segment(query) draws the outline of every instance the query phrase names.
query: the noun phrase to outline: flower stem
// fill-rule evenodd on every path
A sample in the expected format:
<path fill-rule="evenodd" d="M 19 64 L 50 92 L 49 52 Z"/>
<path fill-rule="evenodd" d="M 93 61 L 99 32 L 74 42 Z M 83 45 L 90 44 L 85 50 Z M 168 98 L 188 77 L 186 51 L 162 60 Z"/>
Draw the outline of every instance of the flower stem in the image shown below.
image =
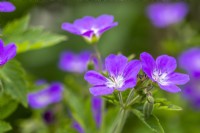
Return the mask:
<path fill-rule="evenodd" d="M 99 69 L 101 72 L 102 68 L 102 60 L 101 55 L 97 47 L 97 44 L 95 44 L 93 46 L 97 57 L 98 59 L 98 63 Z"/>
<path fill-rule="evenodd" d="M 138 95 L 128 103 L 127 102 L 127 106 L 129 106 L 133 104 L 140 96 L 141 95 Z"/>
<path fill-rule="evenodd" d="M 132 88 L 127 98 L 126 103 L 127 105 L 133 97 L 134 95 L 134 88 Z"/>
<path fill-rule="evenodd" d="M 121 92 L 118 92 L 119 101 L 122 108 L 124 108 L 124 106 L 122 94 Z"/>
<path fill-rule="evenodd" d="M 122 109 L 121 107 L 119 120 L 114 131 L 112 132 L 115 133 L 121 133 L 125 123 L 128 115 L 128 111 L 123 108 Z"/>

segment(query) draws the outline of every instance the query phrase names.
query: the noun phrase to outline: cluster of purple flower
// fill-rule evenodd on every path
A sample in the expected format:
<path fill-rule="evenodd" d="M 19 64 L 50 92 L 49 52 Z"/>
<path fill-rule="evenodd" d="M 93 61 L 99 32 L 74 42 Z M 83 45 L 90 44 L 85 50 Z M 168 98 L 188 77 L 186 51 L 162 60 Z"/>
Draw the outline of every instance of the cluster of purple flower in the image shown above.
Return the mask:
<path fill-rule="evenodd" d="M 200 48 L 192 48 L 190 49 L 185 51 L 180 55 L 179 60 L 180 67 L 186 71 L 190 75 L 191 79 L 189 83 L 184 86 L 184 88 L 183 93 L 185 98 L 189 100 L 194 107 L 199 108 L 200 108 Z"/>
<path fill-rule="evenodd" d="M 189 76 L 185 74 L 177 73 L 173 72 L 176 68 L 176 62 L 175 58 L 172 57 L 167 55 L 162 55 L 158 57 L 155 61 L 151 55 L 145 52 L 140 55 L 141 61 L 137 60 L 133 60 L 128 62 L 128 60 L 125 56 L 121 55 L 114 55 L 112 54 L 108 56 L 105 60 L 106 71 L 108 72 L 108 76 L 104 76 L 101 74 L 97 72 L 92 70 L 87 72 L 85 75 L 85 80 L 89 82 L 94 87 L 90 88 L 91 95 L 92 94 L 95 96 L 103 95 L 107 95 L 113 93 L 115 89 L 119 91 L 123 91 L 129 88 L 133 88 L 136 85 L 137 81 L 137 75 L 142 67 L 143 72 L 154 82 L 157 82 L 161 89 L 173 93 L 179 92 L 180 88 L 175 85 L 182 85 L 188 82 L 189 80 Z"/>

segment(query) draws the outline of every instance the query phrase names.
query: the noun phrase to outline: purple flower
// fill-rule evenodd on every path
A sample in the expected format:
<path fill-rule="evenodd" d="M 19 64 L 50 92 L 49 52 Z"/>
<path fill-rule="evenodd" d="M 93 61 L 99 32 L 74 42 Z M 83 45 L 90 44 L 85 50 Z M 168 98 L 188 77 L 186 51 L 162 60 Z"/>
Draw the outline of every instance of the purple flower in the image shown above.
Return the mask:
<path fill-rule="evenodd" d="M 185 74 L 177 73 L 174 72 L 177 66 L 176 59 L 173 57 L 166 55 L 162 55 L 158 57 L 157 58 L 155 62 L 154 58 L 151 55 L 145 52 L 143 52 L 140 56 L 142 63 L 142 68 L 143 70 L 146 74 L 152 81 L 157 82 L 161 89 L 172 93 L 176 93 L 182 90 L 178 87 L 175 85 L 182 85 L 188 82 L 189 80 L 189 76 Z"/>
<path fill-rule="evenodd" d="M 4 2 L 0 2 L 0 12 L 12 12 L 16 9 L 14 5 L 13 4 L 9 2 L 3 1 Z"/>
<path fill-rule="evenodd" d="M 118 25 L 118 23 L 117 22 L 113 22 L 114 20 L 114 16 L 105 14 L 100 16 L 96 18 L 95 18 L 91 16 L 86 16 L 80 19 L 75 20 L 73 24 L 66 22 L 62 24 L 62 29 L 67 31 L 73 34 L 79 35 L 84 37 L 85 38 L 89 41 L 91 42 L 94 38 L 98 38 L 97 39 L 106 31 L 112 28 L 113 27 Z"/>
<path fill-rule="evenodd" d="M 120 54 L 121 55 L 117 55 L 111 54 L 105 60 L 105 68 L 108 73 L 108 77 L 106 77 L 99 73 L 93 70 L 87 72 L 84 77 L 86 81 L 90 83 L 90 84 L 94 86 L 90 88 L 90 93 L 94 95 L 94 96 L 107 95 L 113 93 L 114 90 L 123 91 L 129 88 L 133 88 L 136 84 L 137 79 L 137 75 L 141 68 L 141 66 L 140 61 L 136 60 L 131 60 L 133 61 L 128 62 L 128 59 L 124 56 Z"/>
<path fill-rule="evenodd" d="M 200 82 L 198 81 L 191 81 L 190 83 L 185 86 L 183 90 L 183 94 L 184 98 L 186 98 L 192 105 L 194 107 L 197 109 L 200 109 Z"/>
<path fill-rule="evenodd" d="M 28 101 L 29 105 L 33 108 L 43 108 L 49 105 L 49 104 L 56 103 L 60 101 L 61 101 L 62 97 L 63 87 L 60 83 L 52 83 L 51 85 L 44 89 L 33 93 L 29 93 L 28 96 Z"/>
<path fill-rule="evenodd" d="M 4 44 L 3 40 L 0 39 L 0 66 L 2 66 L 10 60 L 16 56 L 16 50 L 17 48 L 15 44 L 13 43 L 7 44 L 9 45 L 4 46 Z"/>
<path fill-rule="evenodd" d="M 67 51 L 65 52 L 63 52 L 60 57 L 59 68 L 64 71 L 72 72 L 77 73 L 82 73 L 86 71 L 87 69 L 87 65 L 90 59 L 91 53 L 92 52 L 86 51 L 79 53 L 81 54 L 77 54 Z"/>
<path fill-rule="evenodd" d="M 36 85 L 38 85 L 38 86 L 46 84 L 48 82 L 44 79 L 40 79 L 36 81 Z"/>
<path fill-rule="evenodd" d="M 93 116 L 97 126 L 97 128 L 100 128 L 102 121 L 102 110 L 103 102 L 101 97 L 94 97 L 93 95 L 92 100 L 92 108 Z"/>
<path fill-rule="evenodd" d="M 74 121 L 72 127 L 78 131 L 78 133 L 85 133 L 83 128 L 82 127 L 78 122 Z"/>
<path fill-rule="evenodd" d="M 182 21 L 186 15 L 188 11 L 188 8 L 186 3 L 182 2 L 179 2 L 175 3 L 154 3 L 148 6 L 147 10 L 147 14 L 149 18 L 156 27 L 160 27 L 161 28 L 166 27 L 172 24 L 178 23 Z"/>
<path fill-rule="evenodd" d="M 187 50 L 180 55 L 179 60 L 180 67 L 185 70 L 192 76 L 196 78 L 200 78 L 200 48 L 192 48 L 188 50 Z"/>

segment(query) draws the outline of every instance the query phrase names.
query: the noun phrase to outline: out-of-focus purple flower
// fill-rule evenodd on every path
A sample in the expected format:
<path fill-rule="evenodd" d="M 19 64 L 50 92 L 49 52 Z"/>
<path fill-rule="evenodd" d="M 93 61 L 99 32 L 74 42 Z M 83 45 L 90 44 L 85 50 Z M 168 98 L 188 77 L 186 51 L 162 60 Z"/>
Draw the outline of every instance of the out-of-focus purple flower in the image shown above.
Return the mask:
<path fill-rule="evenodd" d="M 3 2 L 0 2 L 0 12 L 12 12 L 16 9 L 14 5 L 10 2 L 5 1 L 1 1 Z"/>
<path fill-rule="evenodd" d="M 91 56 L 91 52 L 87 51 L 81 52 L 80 54 L 76 54 L 72 52 L 68 51 L 64 52 L 63 52 L 60 57 L 59 68 L 63 70 L 64 71 L 78 73 L 82 73 L 86 71 L 87 69 L 87 65 L 89 61 Z"/>
<path fill-rule="evenodd" d="M 113 22 L 114 20 L 114 16 L 105 14 L 100 16 L 96 18 L 95 18 L 91 16 L 86 16 L 80 19 L 75 20 L 73 24 L 66 22 L 62 24 L 62 29 L 67 31 L 73 34 L 79 35 L 84 37 L 85 38 L 89 41 L 91 42 L 94 38 L 98 39 L 104 32 L 118 25 L 118 23 L 117 22 Z"/>
<path fill-rule="evenodd" d="M 182 90 L 177 86 L 175 85 L 182 85 L 188 82 L 189 81 L 189 77 L 187 74 L 177 73 L 174 72 L 177 66 L 176 59 L 173 57 L 166 55 L 162 55 L 158 57 L 157 58 L 155 62 L 154 58 L 148 53 L 144 52 L 140 55 L 140 58 L 142 62 L 142 68 L 143 70 L 146 74 L 152 81 L 157 82 L 161 89 L 172 93 L 176 93 Z"/>
<path fill-rule="evenodd" d="M 49 105 L 49 104 L 56 103 L 60 101 L 61 101 L 62 97 L 63 88 L 62 84 L 58 83 L 52 83 L 51 85 L 44 89 L 33 93 L 29 93 L 28 96 L 28 101 L 29 105 L 33 108 L 43 108 Z"/>
<path fill-rule="evenodd" d="M 196 80 L 192 80 L 194 81 L 190 81 L 186 86 L 185 85 L 183 91 L 183 95 L 192 105 L 194 107 L 198 109 L 200 109 L 200 82 Z"/>
<path fill-rule="evenodd" d="M 86 81 L 90 83 L 94 87 L 90 88 L 90 93 L 94 95 L 94 96 L 107 95 L 113 93 L 114 90 L 123 91 L 129 88 L 133 88 L 136 84 L 137 80 L 137 75 L 141 68 L 141 64 L 139 60 L 133 60 L 129 62 L 128 63 L 128 59 L 124 56 L 120 54 L 121 55 L 117 55 L 111 54 L 105 60 L 105 68 L 108 73 L 108 77 L 106 77 L 99 73 L 93 70 L 87 72 L 84 77 Z"/>
<path fill-rule="evenodd" d="M 43 85 L 47 83 L 48 82 L 44 79 L 41 79 L 36 81 L 36 85 Z"/>
<path fill-rule="evenodd" d="M 2 66 L 10 60 L 16 56 L 16 50 L 17 48 L 15 44 L 13 43 L 8 44 L 5 46 L 4 47 L 4 43 L 2 39 L 0 39 L 0 66 Z"/>
<path fill-rule="evenodd" d="M 78 122 L 74 121 L 72 126 L 76 131 L 77 129 L 78 133 L 85 133 L 84 129 L 83 128 Z"/>
<path fill-rule="evenodd" d="M 55 116 L 53 111 L 49 110 L 48 110 L 44 112 L 43 115 L 43 119 L 46 124 L 50 124 L 54 123 L 55 119 Z"/>
<path fill-rule="evenodd" d="M 188 72 L 192 77 L 196 78 L 200 78 L 200 48 L 192 48 L 188 50 L 187 50 L 180 55 L 179 60 L 180 67 Z"/>
<path fill-rule="evenodd" d="M 154 3 L 148 6 L 147 10 L 147 14 L 149 18 L 156 27 L 160 27 L 161 28 L 166 27 L 172 24 L 178 23 L 182 21 L 188 12 L 188 8 L 187 4 L 183 2 L 169 3 L 164 3 L 158 2 L 160 3 Z"/>
<path fill-rule="evenodd" d="M 98 128 L 100 128 L 102 121 L 102 110 L 103 102 L 101 97 L 92 97 L 92 110 L 94 119 L 96 122 L 97 129 Z"/>

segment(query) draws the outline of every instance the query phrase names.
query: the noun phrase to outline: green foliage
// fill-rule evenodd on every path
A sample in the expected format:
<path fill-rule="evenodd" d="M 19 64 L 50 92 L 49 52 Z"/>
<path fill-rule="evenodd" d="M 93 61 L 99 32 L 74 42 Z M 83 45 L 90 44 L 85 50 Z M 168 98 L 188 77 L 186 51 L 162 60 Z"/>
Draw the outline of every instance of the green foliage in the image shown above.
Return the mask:
<path fill-rule="evenodd" d="M 159 110 L 164 110 L 177 111 L 181 111 L 182 109 L 182 108 L 176 105 L 170 103 L 170 102 L 163 98 L 158 98 L 156 99 L 155 100 L 154 109 Z"/>
<path fill-rule="evenodd" d="M 4 121 L 1 121 L 0 119 L 0 133 L 4 133 L 12 129 L 12 128 L 9 123 L 8 123 Z"/>
<path fill-rule="evenodd" d="M 0 69 L 0 77 L 2 85 L 3 92 L 4 92 L 9 95 L 14 99 L 21 103 L 25 106 L 27 106 L 27 100 L 26 96 L 28 88 L 27 84 L 26 79 L 25 71 L 22 69 L 21 65 L 17 61 L 13 60 L 11 61 L 10 61 Z"/>
<path fill-rule="evenodd" d="M 3 95 L 5 96 L 1 96 L 0 99 L 0 112 L 1 116 L 0 114 L 0 119 L 5 119 L 7 117 L 17 109 L 18 103 L 12 99 L 7 95 Z"/>
<path fill-rule="evenodd" d="M 151 131 L 158 133 L 164 133 L 164 131 L 160 123 L 158 118 L 156 116 L 152 115 L 151 115 L 147 118 L 146 119 L 144 115 L 141 111 L 134 109 L 132 109 L 132 112 L 146 125 L 150 130 L 151 128 Z"/>
<path fill-rule="evenodd" d="M 66 36 L 60 35 L 58 34 L 45 31 L 40 27 L 36 27 L 28 28 L 30 17 L 29 15 L 26 16 L 20 19 L 14 21 L 6 25 L 3 30 L 3 40 L 7 43 L 14 42 L 17 46 L 17 52 L 20 53 L 25 52 L 31 50 L 38 49 L 51 46 L 57 44 L 62 41 L 66 40 Z"/>

